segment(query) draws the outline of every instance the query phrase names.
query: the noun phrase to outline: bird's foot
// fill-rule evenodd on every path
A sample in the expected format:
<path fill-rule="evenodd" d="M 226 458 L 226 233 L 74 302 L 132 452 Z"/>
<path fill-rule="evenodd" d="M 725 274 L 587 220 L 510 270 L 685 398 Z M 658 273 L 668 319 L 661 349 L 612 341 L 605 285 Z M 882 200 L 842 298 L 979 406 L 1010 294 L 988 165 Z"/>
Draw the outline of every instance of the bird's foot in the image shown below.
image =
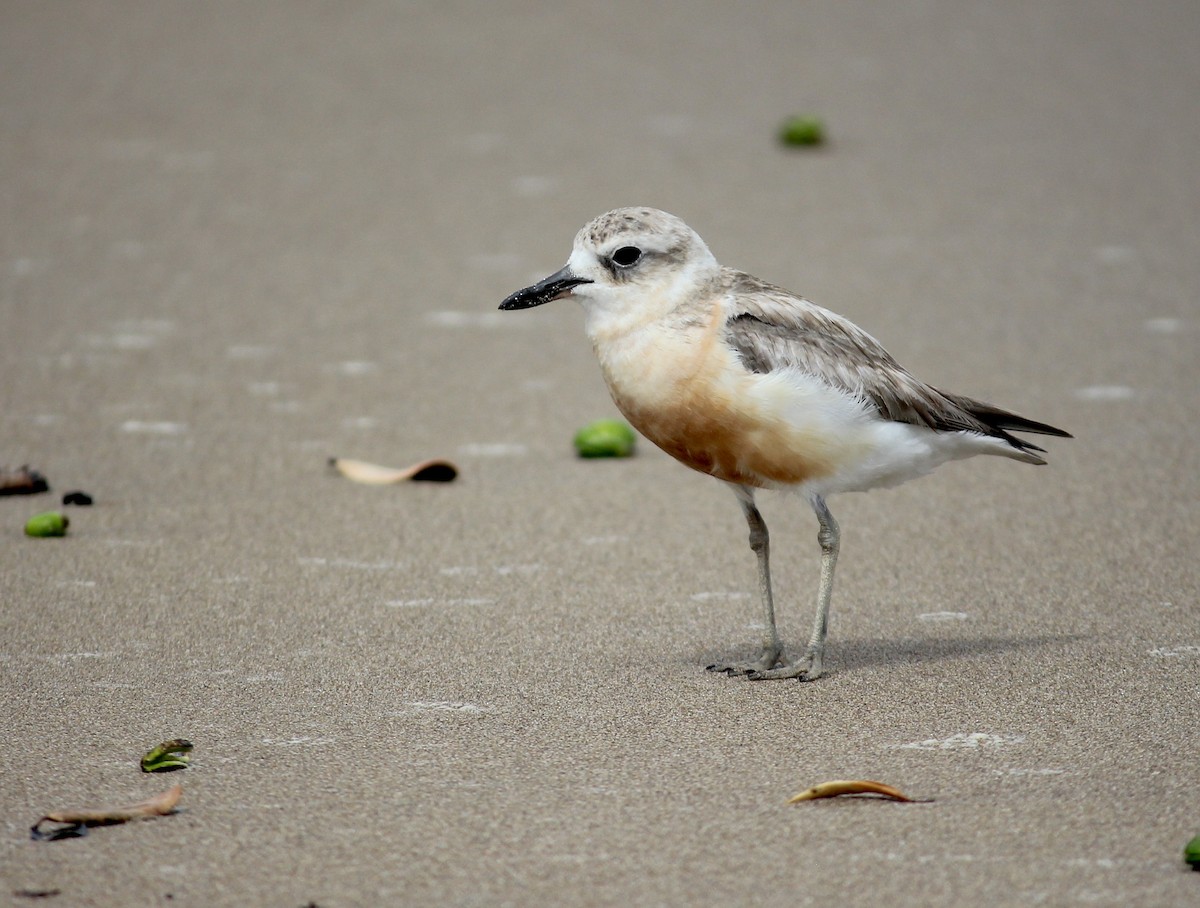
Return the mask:
<path fill-rule="evenodd" d="M 796 679 L 802 681 L 813 681 L 822 674 L 820 662 L 809 654 L 793 662 L 785 661 L 781 652 L 775 654 L 767 650 L 759 659 L 742 661 L 717 663 L 707 666 L 708 671 L 725 673 L 732 676 L 737 675 L 753 681 Z"/>
<path fill-rule="evenodd" d="M 810 657 L 807 656 L 793 662 L 761 671 L 748 672 L 746 678 L 753 681 L 795 679 L 801 681 L 814 681 L 821 675 L 820 665 L 814 666 Z"/>
<path fill-rule="evenodd" d="M 762 652 L 759 658 L 751 660 L 744 660 L 714 663 L 706 667 L 709 672 L 725 673 L 732 676 L 737 675 L 750 676 L 773 670 L 785 664 L 781 648 L 767 646 Z"/>
<path fill-rule="evenodd" d="M 705 670 L 716 673 L 724 673 L 731 676 L 740 675 L 748 676 L 770 670 L 780 663 L 778 657 L 769 657 L 765 655 L 759 659 L 751 660 L 713 663 L 707 666 Z"/>

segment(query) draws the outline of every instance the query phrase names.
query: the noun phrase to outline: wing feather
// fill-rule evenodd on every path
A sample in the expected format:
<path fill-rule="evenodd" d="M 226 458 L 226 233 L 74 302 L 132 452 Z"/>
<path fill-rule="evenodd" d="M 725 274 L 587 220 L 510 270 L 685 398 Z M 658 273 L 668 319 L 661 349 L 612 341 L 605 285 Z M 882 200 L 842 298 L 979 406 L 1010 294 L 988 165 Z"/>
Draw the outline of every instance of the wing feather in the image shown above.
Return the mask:
<path fill-rule="evenodd" d="M 944 393 L 918 380 L 902 366 L 871 336 L 848 320 L 787 291 L 741 272 L 725 269 L 727 297 L 733 302 L 724 327 L 724 341 L 735 351 L 748 371 L 767 373 L 792 367 L 850 394 L 860 396 L 888 420 L 926 426 L 939 431 L 969 431 L 1001 438 L 1022 452 L 1043 450 L 1008 433 L 1005 429 L 1070 437 L 1060 429 L 1024 418 L 971 398 Z"/>

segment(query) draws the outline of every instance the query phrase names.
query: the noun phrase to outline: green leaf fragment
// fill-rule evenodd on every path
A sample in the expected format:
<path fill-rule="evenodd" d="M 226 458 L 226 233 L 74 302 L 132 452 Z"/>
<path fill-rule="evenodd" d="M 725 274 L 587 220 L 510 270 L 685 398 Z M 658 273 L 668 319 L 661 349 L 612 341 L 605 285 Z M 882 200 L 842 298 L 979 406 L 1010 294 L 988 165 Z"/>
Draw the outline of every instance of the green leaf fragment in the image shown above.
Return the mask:
<path fill-rule="evenodd" d="M 602 419 L 593 422 L 578 430 L 574 437 L 573 442 L 579 456 L 586 458 L 619 457 L 628 457 L 633 454 L 636 440 L 636 435 L 630 427 L 620 420 Z"/>
<path fill-rule="evenodd" d="M 69 524 L 69 519 L 59 512 L 45 512 L 33 516 L 27 522 L 24 529 L 26 535 L 32 537 L 61 537 L 66 535 Z"/>
<path fill-rule="evenodd" d="M 787 118 L 781 125 L 779 133 L 779 139 L 783 144 L 791 146 L 809 146 L 822 144 L 825 140 L 824 122 L 818 117 L 810 115 L 798 115 Z"/>
<path fill-rule="evenodd" d="M 189 753 L 193 750 L 193 745 L 190 741 L 183 739 L 173 739 L 162 743 L 145 754 L 141 759 L 140 765 L 143 772 L 154 772 L 169 771 L 186 768 L 190 761 Z"/>
<path fill-rule="evenodd" d="M 1184 860 L 1194 870 L 1200 871 L 1200 834 L 1189 841 L 1184 850 Z"/>

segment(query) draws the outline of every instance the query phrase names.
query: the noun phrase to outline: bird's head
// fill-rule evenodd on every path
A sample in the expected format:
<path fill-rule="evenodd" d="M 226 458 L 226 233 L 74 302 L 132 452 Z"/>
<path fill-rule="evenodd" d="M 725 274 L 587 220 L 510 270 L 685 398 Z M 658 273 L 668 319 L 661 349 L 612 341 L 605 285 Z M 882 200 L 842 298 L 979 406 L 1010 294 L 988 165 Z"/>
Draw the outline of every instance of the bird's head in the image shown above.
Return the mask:
<path fill-rule="evenodd" d="M 695 297 L 698 290 L 716 278 L 720 267 L 701 238 L 679 218 L 653 208 L 620 208 L 599 216 L 583 227 L 576 236 L 573 249 L 565 267 L 544 279 L 507 297 L 500 305 L 501 310 L 526 309 L 570 296 L 580 302 L 588 313 L 589 323 L 613 319 L 646 321 L 664 315 Z"/>

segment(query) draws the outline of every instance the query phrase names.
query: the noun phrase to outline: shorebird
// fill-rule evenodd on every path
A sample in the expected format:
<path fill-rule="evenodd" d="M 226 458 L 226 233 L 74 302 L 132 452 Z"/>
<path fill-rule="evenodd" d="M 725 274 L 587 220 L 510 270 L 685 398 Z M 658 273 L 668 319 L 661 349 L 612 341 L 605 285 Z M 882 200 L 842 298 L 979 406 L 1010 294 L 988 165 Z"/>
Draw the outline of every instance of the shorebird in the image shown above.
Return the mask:
<path fill-rule="evenodd" d="M 840 531 L 825 501 L 833 493 L 893 486 L 925 474 L 949 461 L 986 453 L 1041 466 L 1043 449 L 1010 433 L 1015 432 L 1072 437 L 1063 430 L 921 382 L 899 364 L 874 338 L 846 319 L 784 289 L 719 264 L 702 239 L 680 219 L 653 208 L 619 208 L 595 218 L 578 232 L 566 267 L 504 299 L 499 309 L 520 310 L 571 297 L 584 306 L 587 332 L 615 405 L 641 434 L 684 465 L 723 481 L 731 488 L 748 523 L 750 547 L 756 556 L 765 630 L 761 655 L 753 660 L 715 663 L 707 669 L 757 680 L 794 678 L 811 681 L 821 675 Z M 770 577 L 768 529 L 755 503 L 756 489 L 790 489 L 806 497 L 818 518 L 821 565 L 815 622 L 804 656 L 788 661 L 777 629 Z"/>

